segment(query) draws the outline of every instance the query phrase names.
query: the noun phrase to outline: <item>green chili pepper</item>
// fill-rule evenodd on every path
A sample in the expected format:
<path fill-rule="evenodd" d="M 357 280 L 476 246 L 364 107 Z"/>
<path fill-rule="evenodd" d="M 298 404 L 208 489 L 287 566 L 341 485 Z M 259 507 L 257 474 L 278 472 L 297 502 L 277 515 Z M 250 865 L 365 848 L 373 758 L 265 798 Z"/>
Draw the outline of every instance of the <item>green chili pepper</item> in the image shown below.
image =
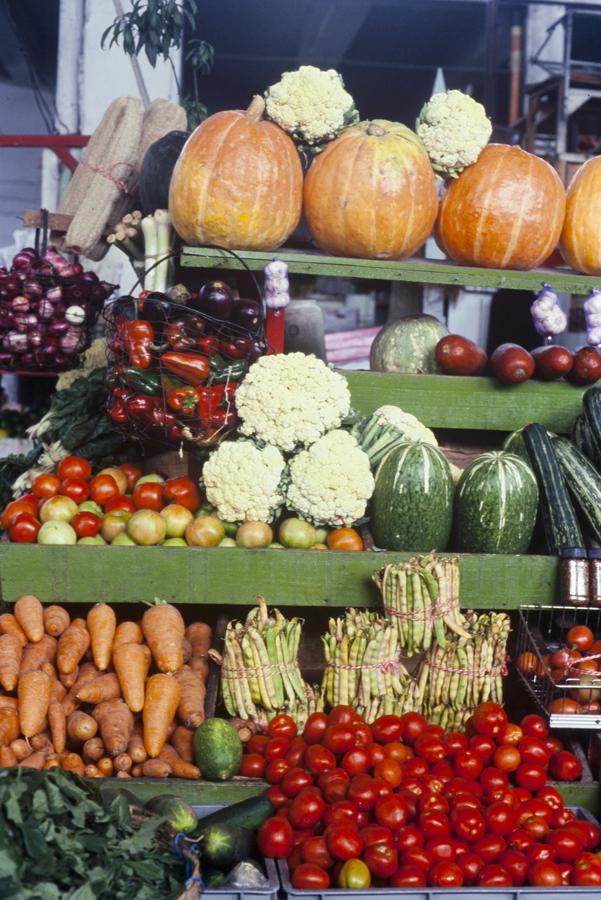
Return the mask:
<path fill-rule="evenodd" d="M 161 393 L 161 384 L 159 374 L 134 367 L 123 368 L 121 376 L 123 381 L 134 390 L 149 395 L 155 395 Z"/>
<path fill-rule="evenodd" d="M 247 360 L 242 359 L 232 362 L 224 360 L 223 357 L 217 355 L 210 358 L 210 371 L 211 369 L 210 379 L 211 383 L 223 383 L 227 381 L 240 381 L 246 374 L 250 365 Z"/>

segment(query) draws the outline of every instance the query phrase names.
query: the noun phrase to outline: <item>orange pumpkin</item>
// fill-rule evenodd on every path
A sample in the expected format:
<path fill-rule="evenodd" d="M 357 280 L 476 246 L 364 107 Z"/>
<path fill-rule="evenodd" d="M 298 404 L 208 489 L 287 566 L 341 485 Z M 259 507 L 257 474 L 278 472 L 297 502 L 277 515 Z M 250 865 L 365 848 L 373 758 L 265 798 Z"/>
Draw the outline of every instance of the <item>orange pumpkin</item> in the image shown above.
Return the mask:
<path fill-rule="evenodd" d="M 377 259 L 398 259 L 410 256 L 421 247 L 430 234 L 436 218 L 438 203 L 436 180 L 425 150 L 418 137 L 403 125 L 383 120 L 373 120 L 348 128 L 315 159 L 305 179 L 304 196 L 304 211 L 308 226 L 317 244 L 324 250 L 334 254 Z"/>
<path fill-rule="evenodd" d="M 174 227 L 184 241 L 191 245 L 207 244 L 224 247 L 257 250 L 271 250 L 280 246 L 298 226 L 302 208 L 302 167 L 298 153 L 292 139 L 274 123 L 262 119 L 265 106 L 262 97 L 255 97 L 247 111 L 220 111 L 202 122 L 188 139 L 176 163 L 170 185 L 169 208 Z"/>
<path fill-rule="evenodd" d="M 458 264 L 526 270 L 536 267 L 546 260 L 557 245 L 565 213 L 565 190 L 557 172 L 545 161 L 515 146 L 491 144 L 484 148 L 476 162 L 465 170 L 446 190 L 441 203 L 436 232 L 437 241 L 442 250 Z"/>
<path fill-rule="evenodd" d="M 560 242 L 560 246 L 563 257 L 574 270 L 590 275 L 601 275 L 601 236 L 599 224 L 601 220 L 601 157 L 594 157 L 587 161 L 575 174 L 568 188 L 565 220 Z"/>

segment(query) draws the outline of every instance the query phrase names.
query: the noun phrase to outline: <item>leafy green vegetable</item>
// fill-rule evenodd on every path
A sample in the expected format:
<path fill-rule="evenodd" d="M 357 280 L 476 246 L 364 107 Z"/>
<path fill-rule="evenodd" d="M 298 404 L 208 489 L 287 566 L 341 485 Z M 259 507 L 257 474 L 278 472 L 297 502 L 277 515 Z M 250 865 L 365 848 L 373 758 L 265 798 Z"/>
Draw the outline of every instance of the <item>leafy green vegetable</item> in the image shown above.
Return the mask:
<path fill-rule="evenodd" d="M 134 828 L 125 797 L 117 796 L 104 806 L 98 787 L 56 768 L 42 773 L 33 770 L 12 768 L 0 770 L 0 897 L 14 897 L 23 900 L 157 900 L 176 898 L 181 894 L 184 880 L 183 866 L 173 857 L 161 850 L 155 838 L 165 820 L 159 817 L 143 822 L 139 828 Z"/>

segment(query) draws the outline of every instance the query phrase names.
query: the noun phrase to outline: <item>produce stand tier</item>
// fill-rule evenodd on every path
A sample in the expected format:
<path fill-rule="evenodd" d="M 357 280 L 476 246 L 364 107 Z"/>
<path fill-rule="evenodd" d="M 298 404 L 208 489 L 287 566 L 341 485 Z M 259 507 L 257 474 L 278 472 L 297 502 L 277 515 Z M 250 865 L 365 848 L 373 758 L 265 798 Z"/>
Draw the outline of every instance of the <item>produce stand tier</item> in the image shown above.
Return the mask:
<path fill-rule="evenodd" d="M 371 580 L 372 573 L 388 563 L 409 558 L 412 554 L 392 552 L 325 552 L 301 550 L 256 550 L 229 548 L 115 547 L 53 546 L 0 544 L 0 598 L 12 603 L 25 594 L 33 594 L 46 602 L 94 603 L 100 599 L 112 603 L 144 601 L 156 596 L 166 601 L 182 604 L 252 605 L 259 594 L 264 595 L 269 604 L 294 608 L 317 606 L 339 608 L 351 606 L 379 607 L 381 599 Z M 523 604 L 551 605 L 554 600 L 558 562 L 555 557 L 531 555 L 466 555 L 461 555 L 461 595 L 463 608 L 488 609 L 516 609 Z"/>
<path fill-rule="evenodd" d="M 183 247 L 179 263 L 185 267 L 239 270 L 247 268 L 256 271 L 262 270 L 269 261 L 276 257 L 287 263 L 290 274 L 320 275 L 407 282 L 529 291 L 539 291 L 542 280 L 549 283 L 556 291 L 575 294 L 588 294 L 592 287 L 599 287 L 599 278 L 579 274 L 568 268 L 540 269 L 525 271 L 459 266 L 452 262 L 417 258 L 399 261 L 390 261 L 330 256 L 316 251 L 300 251 L 283 249 L 271 252 L 239 250 L 235 255 L 214 247 Z"/>

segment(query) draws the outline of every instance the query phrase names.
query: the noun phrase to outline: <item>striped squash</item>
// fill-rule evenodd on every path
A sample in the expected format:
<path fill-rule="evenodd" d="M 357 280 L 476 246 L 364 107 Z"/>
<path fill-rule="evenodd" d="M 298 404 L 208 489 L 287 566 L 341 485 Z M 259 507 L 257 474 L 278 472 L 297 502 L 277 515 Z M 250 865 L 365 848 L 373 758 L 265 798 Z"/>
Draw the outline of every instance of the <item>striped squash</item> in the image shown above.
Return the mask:
<path fill-rule="evenodd" d="M 452 528 L 453 481 L 449 463 L 440 450 L 428 443 L 407 441 L 390 452 L 381 463 L 376 473 L 374 494 L 371 503 L 371 528 L 376 546 L 382 549 L 405 551 L 417 551 L 444 550 L 448 543 Z"/>
<path fill-rule="evenodd" d="M 556 247 L 562 228 L 565 211 L 565 190 L 557 172 L 545 161 L 515 146 L 489 144 L 481 153 L 476 163 L 470 166 L 448 186 L 441 203 L 435 236 L 442 250 L 453 260 L 464 265 L 528 270 L 542 264 Z"/>
<path fill-rule="evenodd" d="M 511 453 L 501 451 L 482 454 L 465 469 L 459 481 L 455 496 L 454 513 L 454 548 L 461 552 L 482 553 L 526 553 L 529 547 L 536 520 L 538 501 L 538 491 L 536 479 L 529 465 L 521 457 Z"/>
<path fill-rule="evenodd" d="M 598 225 L 601 220 L 601 157 L 597 156 L 587 161 L 575 174 L 568 188 L 565 219 L 560 242 L 560 250 L 565 261 L 576 271 L 591 275 L 601 275 L 601 230 Z"/>
<path fill-rule="evenodd" d="M 553 441 L 553 448 L 563 473 L 564 478 L 574 499 L 588 522 L 596 541 L 601 540 L 601 477 L 591 462 L 566 438 L 559 437 Z"/>

